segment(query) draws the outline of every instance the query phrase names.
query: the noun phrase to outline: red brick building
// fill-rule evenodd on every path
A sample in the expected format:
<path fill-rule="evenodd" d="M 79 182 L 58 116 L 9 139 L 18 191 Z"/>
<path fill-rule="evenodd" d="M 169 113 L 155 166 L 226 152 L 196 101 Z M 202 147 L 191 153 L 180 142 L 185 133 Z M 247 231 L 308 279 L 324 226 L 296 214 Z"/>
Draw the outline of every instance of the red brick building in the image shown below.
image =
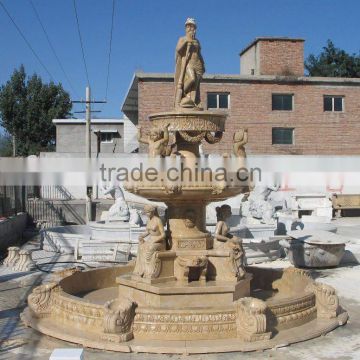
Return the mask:
<path fill-rule="evenodd" d="M 240 53 L 240 75 L 205 74 L 201 87 L 202 103 L 205 109 L 224 112 L 228 115 L 223 141 L 211 147 L 212 151 L 225 152 L 231 150 L 232 134 L 240 128 L 248 128 L 249 138 L 247 148 L 248 154 L 285 154 L 360 155 L 360 79 L 342 78 L 308 77 L 304 76 L 304 40 L 284 38 L 258 38 Z M 121 110 L 135 123 L 145 127 L 149 126 L 148 114 L 170 110 L 173 108 L 174 94 L 173 74 L 135 73 Z M 204 144 L 205 152 L 210 149 Z"/>

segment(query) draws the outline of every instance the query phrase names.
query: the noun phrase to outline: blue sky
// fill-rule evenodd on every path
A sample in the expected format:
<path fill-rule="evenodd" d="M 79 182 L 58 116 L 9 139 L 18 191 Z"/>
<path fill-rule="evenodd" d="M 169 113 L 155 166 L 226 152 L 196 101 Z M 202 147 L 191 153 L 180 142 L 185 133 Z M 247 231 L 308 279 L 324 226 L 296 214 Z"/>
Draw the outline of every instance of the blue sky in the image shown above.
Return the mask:
<path fill-rule="evenodd" d="M 265 0 L 194 0 L 190 1 L 168 0 L 115 0 L 116 4 L 111 63 L 108 104 L 95 106 L 104 111 L 97 116 L 110 117 L 117 117 L 121 115 L 120 108 L 134 72 L 139 69 L 148 72 L 172 72 L 174 68 L 174 50 L 178 37 L 182 35 L 184 30 L 183 23 L 188 16 L 196 18 L 198 25 L 198 37 L 201 42 L 207 73 L 239 73 L 239 51 L 257 36 L 278 36 L 301 37 L 305 39 L 305 57 L 311 53 L 319 53 L 328 39 L 332 39 L 337 46 L 351 53 L 360 51 L 358 18 L 360 11 L 360 0 Z M 71 89 L 49 47 L 45 37 L 28 0 L 1 0 L 11 14 L 57 82 L 61 82 L 75 100 L 85 94 L 86 78 L 81 53 L 72 0 L 33 0 L 50 38 L 69 77 L 74 86 L 76 93 Z M 76 0 L 93 97 L 97 99 L 104 99 L 111 18 L 112 0 Z M 0 21 L 2 32 L 0 43 L 1 52 L 0 63 L 0 84 L 4 83 L 16 67 L 23 63 L 28 74 L 35 72 L 42 76 L 46 82 L 50 79 L 26 45 L 2 9 L 0 7 Z M 73 110 L 83 110 L 78 104 Z"/>

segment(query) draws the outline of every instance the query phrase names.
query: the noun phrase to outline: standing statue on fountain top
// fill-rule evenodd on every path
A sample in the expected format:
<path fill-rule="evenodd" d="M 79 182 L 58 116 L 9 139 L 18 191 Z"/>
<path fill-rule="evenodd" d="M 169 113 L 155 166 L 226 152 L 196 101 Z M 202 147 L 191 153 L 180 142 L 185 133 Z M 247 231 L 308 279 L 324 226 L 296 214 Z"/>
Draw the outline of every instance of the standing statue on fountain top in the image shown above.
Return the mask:
<path fill-rule="evenodd" d="M 200 82 L 205 71 L 205 67 L 201 52 L 200 42 L 195 38 L 197 26 L 195 20 L 191 18 L 188 18 L 185 23 L 185 27 L 186 35 L 178 40 L 176 48 L 176 54 L 175 85 L 175 108 L 195 108 L 202 111 L 200 100 Z"/>

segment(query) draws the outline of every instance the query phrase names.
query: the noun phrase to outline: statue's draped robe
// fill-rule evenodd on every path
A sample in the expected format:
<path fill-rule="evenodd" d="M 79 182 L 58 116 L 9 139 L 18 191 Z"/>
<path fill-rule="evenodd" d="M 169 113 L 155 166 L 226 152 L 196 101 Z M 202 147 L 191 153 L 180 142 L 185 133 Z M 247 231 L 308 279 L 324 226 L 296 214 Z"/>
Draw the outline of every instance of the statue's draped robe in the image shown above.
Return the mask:
<path fill-rule="evenodd" d="M 175 64 L 176 62 L 175 71 L 174 83 L 175 87 L 175 99 L 176 97 L 176 93 L 179 80 L 181 71 L 182 65 L 186 60 L 186 54 L 187 46 L 183 46 L 188 39 L 185 37 L 181 37 L 178 41 L 176 48 L 175 57 Z M 205 67 L 203 59 L 201 53 L 201 49 L 200 42 L 196 39 L 193 40 L 197 40 L 199 45 L 198 50 L 198 54 L 199 62 L 191 62 L 191 60 L 185 65 L 188 66 L 190 61 L 197 75 L 200 79 L 205 71 Z M 200 101 L 200 94 L 198 86 L 195 102 L 197 105 Z M 182 97 L 186 96 L 185 95 L 182 87 Z M 184 79 L 185 81 L 187 76 L 185 70 Z"/>

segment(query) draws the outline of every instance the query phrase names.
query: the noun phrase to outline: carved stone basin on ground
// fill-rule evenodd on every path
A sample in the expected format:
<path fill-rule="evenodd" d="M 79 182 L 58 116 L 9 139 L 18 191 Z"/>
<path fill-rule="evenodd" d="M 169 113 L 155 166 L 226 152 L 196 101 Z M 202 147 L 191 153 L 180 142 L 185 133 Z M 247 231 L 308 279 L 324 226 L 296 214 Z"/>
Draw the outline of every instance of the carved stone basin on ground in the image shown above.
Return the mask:
<path fill-rule="evenodd" d="M 292 239 L 282 240 L 280 243 L 285 249 L 288 254 L 288 258 L 293 265 L 297 267 L 302 267 L 317 268 L 338 266 L 345 252 L 345 245 L 347 239 L 339 235 L 326 231 L 306 231 L 298 230 L 287 233 Z"/>

